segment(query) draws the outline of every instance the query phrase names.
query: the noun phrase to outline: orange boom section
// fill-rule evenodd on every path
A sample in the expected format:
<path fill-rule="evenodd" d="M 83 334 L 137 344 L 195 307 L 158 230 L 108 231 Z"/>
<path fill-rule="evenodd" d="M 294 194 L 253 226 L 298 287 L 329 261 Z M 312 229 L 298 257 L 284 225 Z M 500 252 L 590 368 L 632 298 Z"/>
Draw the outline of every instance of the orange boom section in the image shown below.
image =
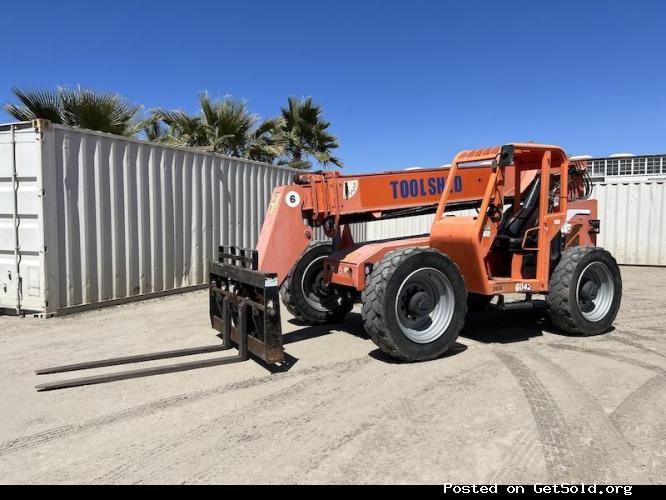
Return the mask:
<path fill-rule="evenodd" d="M 341 175 L 337 172 L 299 174 L 295 176 L 295 184 L 279 187 L 274 190 L 257 245 L 259 271 L 278 273 L 278 283 L 283 282 L 290 269 L 311 240 L 313 227 L 321 227 L 326 235 L 332 238 L 343 237 L 343 225 L 356 222 L 379 220 L 431 213 L 435 212 L 447 185 L 450 167 L 433 169 L 420 169 L 351 176 Z M 487 162 L 477 162 L 458 169 L 450 184 L 448 202 L 450 207 L 463 208 L 477 204 L 483 197 L 491 172 Z M 514 193 L 515 177 L 511 166 L 506 177 L 505 196 L 512 197 Z M 521 191 L 525 189 L 534 178 L 534 172 L 526 172 L 520 176 Z"/>

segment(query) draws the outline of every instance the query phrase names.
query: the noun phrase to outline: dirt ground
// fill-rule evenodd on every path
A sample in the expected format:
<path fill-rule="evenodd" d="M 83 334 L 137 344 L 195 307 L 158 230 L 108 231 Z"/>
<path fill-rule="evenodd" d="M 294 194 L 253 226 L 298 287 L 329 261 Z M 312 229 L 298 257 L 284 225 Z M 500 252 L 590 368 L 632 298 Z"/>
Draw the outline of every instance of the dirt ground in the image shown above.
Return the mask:
<path fill-rule="evenodd" d="M 35 392 L 34 384 L 73 376 L 69 374 L 36 377 L 34 368 L 107 357 L 208 344 L 215 340 L 208 324 L 206 292 L 196 292 L 54 319 L 0 317 L 1 408 L 0 417 L 0 483 L 528 483 L 533 482 L 666 483 L 666 315 L 666 269 L 623 267 L 624 299 L 614 332 L 593 338 L 570 337 L 550 332 L 538 315 L 492 312 L 470 317 L 454 351 L 439 360 L 414 364 L 395 363 L 381 355 L 365 334 L 357 311 L 335 329 L 301 327 L 284 318 L 286 351 L 299 360 L 285 373 L 273 374 L 252 362 L 50 392 Z M 172 362 L 168 360 L 143 364 L 147 367 Z M 215 353 L 181 360 L 220 356 Z"/>

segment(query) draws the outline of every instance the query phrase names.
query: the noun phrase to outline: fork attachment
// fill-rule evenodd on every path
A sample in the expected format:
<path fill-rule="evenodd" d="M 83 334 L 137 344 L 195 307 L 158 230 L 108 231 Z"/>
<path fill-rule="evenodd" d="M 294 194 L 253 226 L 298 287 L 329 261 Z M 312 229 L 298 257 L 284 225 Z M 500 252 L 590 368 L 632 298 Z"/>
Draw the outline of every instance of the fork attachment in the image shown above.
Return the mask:
<path fill-rule="evenodd" d="M 233 344 L 239 345 L 244 332 L 247 336 L 246 349 L 268 364 L 282 363 L 284 359 L 279 301 L 279 287 L 276 273 L 265 273 L 257 270 L 258 259 L 256 250 L 219 246 L 219 262 L 210 262 L 209 294 L 210 298 L 210 315 L 212 328 L 221 333 L 224 345 L 229 346 Z"/>

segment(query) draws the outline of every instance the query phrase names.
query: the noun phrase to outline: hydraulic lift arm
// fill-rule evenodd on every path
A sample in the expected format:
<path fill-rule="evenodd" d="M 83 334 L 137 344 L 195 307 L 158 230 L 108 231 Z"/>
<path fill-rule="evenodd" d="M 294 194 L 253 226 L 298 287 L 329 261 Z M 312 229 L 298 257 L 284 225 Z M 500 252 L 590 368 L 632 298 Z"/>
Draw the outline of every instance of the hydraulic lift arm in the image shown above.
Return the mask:
<path fill-rule="evenodd" d="M 434 213 L 445 189 L 449 167 L 434 169 L 421 169 L 352 176 L 341 175 L 337 172 L 298 174 L 293 185 L 277 187 L 273 192 L 257 245 L 258 269 L 264 272 L 276 273 L 279 285 L 313 237 L 312 228 L 321 227 L 326 235 L 335 241 L 342 236 L 344 225 L 355 222 L 372 221 Z M 459 170 L 451 185 L 449 207 L 465 208 L 474 206 L 482 199 L 491 169 L 487 165 L 472 164 Z M 508 200 L 514 195 L 513 175 L 507 175 L 508 183 L 505 190 Z M 527 175 L 521 179 L 521 189 L 525 189 L 533 179 L 533 175 Z"/>

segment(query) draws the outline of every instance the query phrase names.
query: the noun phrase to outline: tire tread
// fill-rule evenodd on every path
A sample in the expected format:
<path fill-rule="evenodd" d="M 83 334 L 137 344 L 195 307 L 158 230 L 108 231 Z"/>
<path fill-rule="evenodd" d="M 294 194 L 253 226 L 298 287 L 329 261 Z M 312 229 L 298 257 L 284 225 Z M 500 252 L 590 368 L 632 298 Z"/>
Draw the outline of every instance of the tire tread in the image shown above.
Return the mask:
<path fill-rule="evenodd" d="M 386 333 L 388 329 L 383 319 L 383 300 L 385 289 L 389 279 L 404 260 L 416 253 L 429 253 L 443 255 L 451 260 L 459 271 L 458 265 L 446 255 L 432 248 L 416 247 L 408 247 L 388 252 L 376 266 L 368 277 L 365 288 L 361 295 L 362 308 L 361 313 L 366 331 L 376 345 L 385 353 L 395 358 L 406 361 L 413 361 L 413 359 L 407 356 L 400 351 L 393 341 Z"/>
<path fill-rule="evenodd" d="M 338 309 L 314 316 L 306 312 L 304 308 L 299 306 L 292 292 L 293 273 L 296 265 L 290 271 L 280 290 L 280 294 L 282 302 L 292 316 L 301 322 L 310 325 L 320 325 L 339 321 L 345 317 L 353 308 L 353 301 L 345 301 Z M 310 246 L 305 250 L 304 254 L 310 252 L 316 247 L 331 246 L 330 242 L 317 242 Z"/>
<path fill-rule="evenodd" d="M 549 282 L 549 291 L 546 295 L 546 301 L 548 314 L 552 323 L 558 328 L 572 334 L 586 334 L 586 332 L 576 320 L 571 312 L 577 304 L 571 303 L 570 292 L 574 275 L 582 258 L 593 251 L 603 251 L 611 260 L 616 267 L 617 263 L 613 256 L 601 247 L 586 246 L 572 248 L 563 252 L 560 261 L 554 269 Z M 621 282 L 619 286 L 621 294 Z"/>

